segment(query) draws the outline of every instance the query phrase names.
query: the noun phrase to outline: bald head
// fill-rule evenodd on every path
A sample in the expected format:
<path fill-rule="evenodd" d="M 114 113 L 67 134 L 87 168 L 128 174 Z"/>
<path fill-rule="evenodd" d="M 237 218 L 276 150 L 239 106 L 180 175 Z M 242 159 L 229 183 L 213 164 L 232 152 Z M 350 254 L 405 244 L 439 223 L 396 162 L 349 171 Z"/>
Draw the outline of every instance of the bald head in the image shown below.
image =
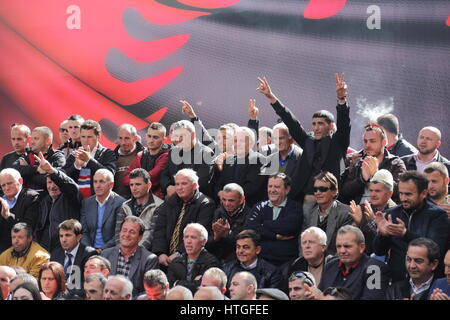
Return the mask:
<path fill-rule="evenodd" d="M 434 127 L 428 126 L 420 130 L 417 140 L 417 146 L 420 154 L 425 155 L 434 154 L 441 144 L 441 134 L 440 130 Z"/>

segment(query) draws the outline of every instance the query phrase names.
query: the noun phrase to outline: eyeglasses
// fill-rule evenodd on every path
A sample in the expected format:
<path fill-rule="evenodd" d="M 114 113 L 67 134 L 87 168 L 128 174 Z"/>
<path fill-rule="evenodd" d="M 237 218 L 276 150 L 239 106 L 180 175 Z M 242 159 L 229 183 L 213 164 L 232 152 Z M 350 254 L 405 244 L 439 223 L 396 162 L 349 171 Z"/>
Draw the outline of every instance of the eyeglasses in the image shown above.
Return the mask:
<path fill-rule="evenodd" d="M 64 132 L 68 132 L 68 129 L 63 128 L 59 128 L 59 132 L 63 133 Z"/>
<path fill-rule="evenodd" d="M 315 280 L 312 279 L 307 273 L 303 272 L 299 271 L 301 272 L 293 272 L 289 278 L 289 282 L 293 281 L 297 279 L 304 279 L 304 283 L 311 287 L 312 286 L 315 284 Z"/>
<path fill-rule="evenodd" d="M 313 192 L 315 193 L 319 191 L 323 193 L 323 192 L 327 192 L 327 191 L 335 189 L 332 187 L 327 187 L 321 186 L 319 187 L 313 187 Z"/>
<path fill-rule="evenodd" d="M 370 122 L 364 127 L 365 131 L 370 131 L 374 129 L 379 129 L 382 133 L 384 136 L 385 134 L 384 128 L 380 125 L 376 123 Z"/>

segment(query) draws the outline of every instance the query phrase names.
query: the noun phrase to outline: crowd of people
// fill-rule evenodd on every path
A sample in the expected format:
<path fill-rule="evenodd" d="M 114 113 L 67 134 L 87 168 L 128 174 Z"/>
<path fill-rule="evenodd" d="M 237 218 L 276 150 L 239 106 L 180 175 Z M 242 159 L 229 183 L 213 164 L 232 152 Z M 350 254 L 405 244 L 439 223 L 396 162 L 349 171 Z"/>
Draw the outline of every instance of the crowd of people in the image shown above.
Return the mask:
<path fill-rule="evenodd" d="M 401 137 L 398 117 L 388 113 L 367 124 L 361 133 L 363 149 L 359 151 L 350 147 L 351 120 L 347 98 L 348 90 L 344 75 L 336 75 L 336 118 L 329 110 L 319 110 L 312 115 L 312 131 L 308 132 L 297 118 L 274 94 L 266 78 L 258 78 L 258 92 L 265 96 L 280 120 L 273 128 L 259 127 L 259 110 L 254 99 L 249 100 L 247 126 L 227 122 L 215 130 L 207 130 L 188 101 L 181 101 L 181 112 L 190 119 L 173 122 L 168 131 L 162 123 L 152 122 L 143 138 L 132 124 L 121 124 L 117 130 L 117 146 L 114 151 L 99 144 L 102 133 L 100 123 L 75 114 L 60 123 L 58 148 L 52 130 L 44 125 L 31 129 L 22 123 L 11 126 L 12 151 L 3 156 L 0 166 L 1 206 L 0 229 L 0 299 L 9 300 L 263 300 L 450 300 L 450 214 L 449 179 L 450 161 L 440 154 L 441 134 L 438 128 L 427 126 L 418 131 L 416 147 Z"/>

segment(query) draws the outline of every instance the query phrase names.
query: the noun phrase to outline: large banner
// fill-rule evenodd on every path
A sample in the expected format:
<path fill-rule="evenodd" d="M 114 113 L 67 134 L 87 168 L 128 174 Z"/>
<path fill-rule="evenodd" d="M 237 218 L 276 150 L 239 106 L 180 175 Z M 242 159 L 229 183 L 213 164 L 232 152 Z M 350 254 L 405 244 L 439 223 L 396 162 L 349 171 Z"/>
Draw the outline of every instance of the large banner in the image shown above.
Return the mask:
<path fill-rule="evenodd" d="M 12 149 L 9 140 L 11 123 L 25 123 L 31 127 L 47 125 L 56 133 L 60 122 L 72 114 L 81 114 L 84 118 L 98 120 L 104 129 L 103 145 L 113 146 L 117 125 L 130 122 L 143 132 L 151 121 L 160 121 L 167 125 L 182 118 L 180 100 L 189 100 L 206 126 L 212 128 L 227 122 L 247 123 L 248 99 L 256 97 L 262 125 L 271 126 L 276 123 L 277 117 L 265 98 L 256 92 L 257 76 L 266 76 L 275 94 L 293 111 L 306 128 L 310 128 L 311 116 L 315 110 L 327 108 L 334 113 L 336 105 L 334 72 L 345 72 L 349 90 L 352 124 L 351 146 L 358 148 L 362 145 L 362 129 L 367 120 L 388 111 L 399 116 L 401 129 L 405 137 L 414 144 L 419 128 L 430 125 L 440 128 L 443 136 L 442 153 L 450 157 L 449 101 L 450 96 L 450 1 L 444 0 L 214 0 L 0 0 L 0 138 L 0 156 Z"/>

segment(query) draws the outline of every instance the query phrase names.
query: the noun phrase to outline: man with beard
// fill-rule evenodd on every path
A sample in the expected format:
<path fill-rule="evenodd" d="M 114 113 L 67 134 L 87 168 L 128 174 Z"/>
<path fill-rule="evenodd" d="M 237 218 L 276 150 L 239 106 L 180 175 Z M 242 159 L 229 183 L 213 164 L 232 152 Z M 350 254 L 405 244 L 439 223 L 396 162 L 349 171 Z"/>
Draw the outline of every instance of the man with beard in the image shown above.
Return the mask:
<path fill-rule="evenodd" d="M 400 176 L 399 187 L 400 205 L 386 211 L 386 213 L 378 212 L 375 215 L 378 233 L 374 241 L 374 251 L 376 255 L 389 255 L 389 259 L 388 263 L 392 271 L 392 277 L 393 281 L 397 281 L 404 280 L 406 276 L 405 260 L 408 243 L 414 239 L 421 237 L 429 238 L 437 243 L 442 253 L 445 250 L 449 233 L 449 220 L 446 212 L 427 199 L 428 187 L 428 180 L 424 175 L 416 171 L 408 171 Z"/>
<path fill-rule="evenodd" d="M 363 204 L 365 200 L 369 200 L 370 196 L 369 187 L 370 181 L 377 171 L 381 169 L 386 169 L 392 173 L 394 180 L 394 192 L 393 199 L 395 202 L 398 197 L 397 190 L 397 185 L 400 174 L 406 171 L 403 161 L 398 157 L 393 155 L 386 149 L 387 139 L 385 132 L 379 125 L 370 122 L 365 128 L 363 139 L 364 148 L 360 153 L 362 157 L 346 170 L 342 179 L 343 183 L 341 196 L 341 200 L 346 203 L 352 200 L 359 204 Z"/>
<path fill-rule="evenodd" d="M 440 207 L 445 210 L 446 210 L 450 218 L 450 198 L 448 194 L 449 175 L 447 167 L 443 163 L 437 162 L 433 162 L 425 167 L 424 172 L 428 180 L 428 197 Z"/>
<path fill-rule="evenodd" d="M 424 128 L 420 130 L 417 140 L 418 153 L 412 155 L 401 157 L 404 162 L 407 170 L 416 170 L 421 173 L 423 173 L 425 167 L 432 162 L 442 162 L 450 171 L 450 161 L 441 155 L 438 149 L 441 144 L 441 133 L 439 129 L 434 127 L 429 126 Z"/>

